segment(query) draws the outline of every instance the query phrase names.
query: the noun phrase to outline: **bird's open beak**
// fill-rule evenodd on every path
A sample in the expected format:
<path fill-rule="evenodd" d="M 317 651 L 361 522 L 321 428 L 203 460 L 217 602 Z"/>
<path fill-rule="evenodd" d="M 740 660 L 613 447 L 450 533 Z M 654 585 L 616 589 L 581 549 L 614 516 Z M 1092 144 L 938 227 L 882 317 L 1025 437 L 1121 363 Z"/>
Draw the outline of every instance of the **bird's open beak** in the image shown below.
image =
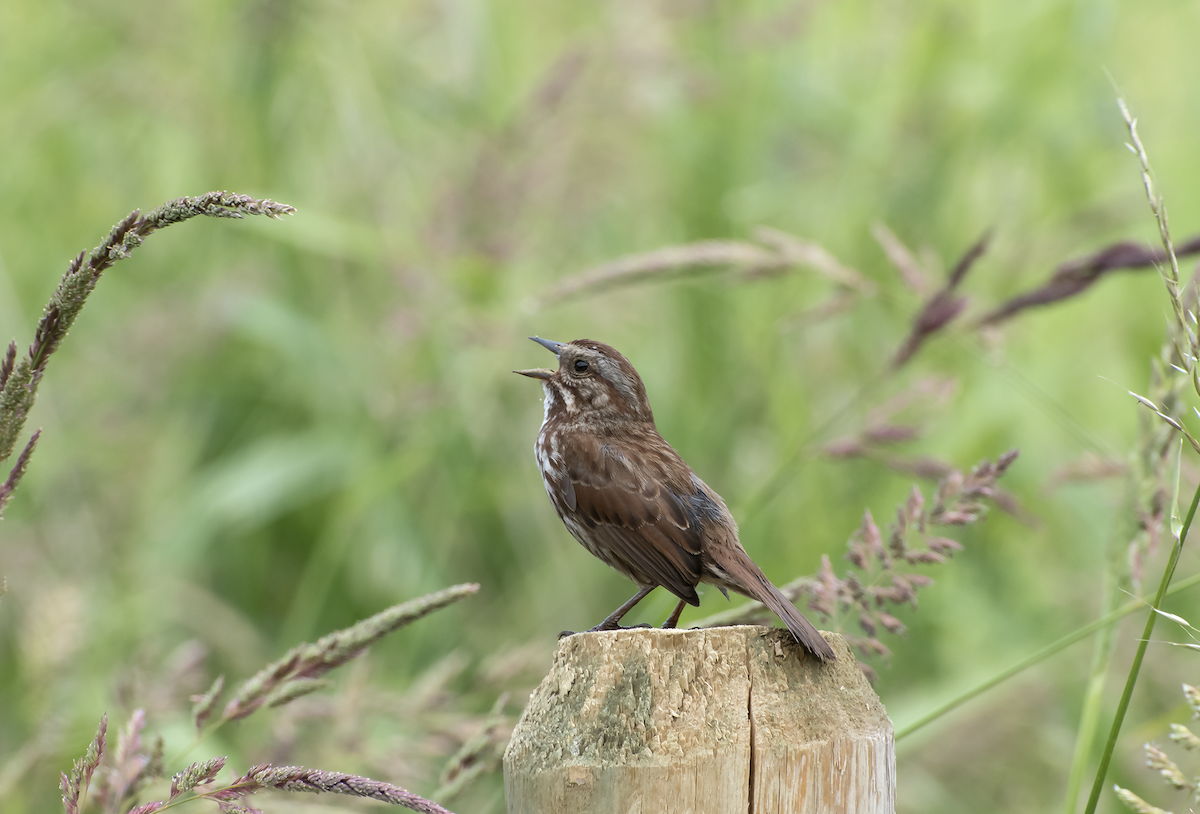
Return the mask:
<path fill-rule="evenodd" d="M 559 355 L 560 349 L 564 343 L 555 342 L 547 339 L 536 337 L 528 337 L 533 341 L 541 345 L 556 355 Z"/>
<path fill-rule="evenodd" d="M 522 375 L 543 380 L 552 378 L 555 371 L 539 368 L 537 369 L 517 370 L 512 372 Z M 531 340 L 536 342 L 552 352 L 557 356 L 563 343 L 560 343 L 538 337 L 530 337 Z"/>
<path fill-rule="evenodd" d="M 539 379 L 547 380 L 553 377 L 554 371 L 546 369 L 527 369 L 525 370 L 515 370 L 512 372 L 522 375 Z"/>

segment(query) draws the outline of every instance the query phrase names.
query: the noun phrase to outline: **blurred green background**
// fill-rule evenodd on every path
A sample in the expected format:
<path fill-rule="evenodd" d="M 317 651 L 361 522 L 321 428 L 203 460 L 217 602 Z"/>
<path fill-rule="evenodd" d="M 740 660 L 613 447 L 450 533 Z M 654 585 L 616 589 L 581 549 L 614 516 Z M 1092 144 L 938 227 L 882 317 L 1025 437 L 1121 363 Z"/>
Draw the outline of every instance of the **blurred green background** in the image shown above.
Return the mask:
<path fill-rule="evenodd" d="M 505 689 L 512 721 L 549 664 L 558 631 L 593 625 L 634 590 L 570 539 L 546 499 L 531 452 L 542 412 L 540 388 L 509 371 L 553 362 L 525 336 L 602 339 L 624 352 L 644 376 L 660 429 L 739 516 L 746 547 L 776 583 L 815 570 L 826 553 L 842 573 L 845 541 L 868 507 L 882 525 L 914 480 L 872 461 L 829 459 L 819 447 L 862 428 L 870 410 L 932 376 L 958 382 L 950 401 L 917 409 L 924 433 L 898 450 L 967 467 L 1017 446 L 1023 454 L 1004 482 L 1033 520 L 997 513 L 960 535 L 965 547 L 912 609 L 875 686 L 898 727 L 1102 612 L 1108 559 L 1120 562 L 1135 525 L 1127 477 L 1062 484 L 1055 474 L 1084 460 L 1126 463 L 1139 440 L 1138 414 L 1126 388 L 1144 393 L 1170 308 L 1155 271 L 1112 275 L 1082 298 L 1025 314 L 982 337 L 969 318 L 1044 280 L 1058 263 L 1122 239 L 1157 240 L 1106 70 L 1134 108 L 1180 241 L 1200 231 L 1199 4 L 1192 2 L 703 2 L 696 0 L 147 3 L 8 0 L 0 8 L 0 338 L 25 344 L 66 263 L 132 209 L 221 188 L 287 202 L 300 211 L 284 222 L 199 220 L 167 230 L 105 276 L 46 376 L 29 426 L 45 433 L 0 531 L 0 808 L 7 814 L 55 810 L 58 772 L 82 752 L 104 710 L 115 727 L 142 705 L 174 754 L 189 741 L 185 699 L 223 672 L 236 683 L 285 650 L 393 604 L 460 581 L 480 581 L 479 594 L 391 636 L 339 676 L 334 690 L 225 729 L 189 757 L 228 753 L 236 770 L 270 759 L 367 774 L 431 794 L 441 765 Z M 902 812 L 1061 811 L 1091 652 L 1083 642 L 898 745 Z M 815 241 L 877 284 L 879 293 L 824 321 L 803 317 L 834 289 L 811 271 L 752 280 L 719 274 L 593 293 L 539 308 L 539 295 L 598 264 L 665 246 L 711 238 L 746 240 L 763 224 Z M 899 375 L 881 376 L 920 305 L 870 234 L 884 222 L 934 270 L 944 270 L 989 227 L 995 242 L 967 280 L 968 320 L 933 340 Z M 1110 778 L 1163 805 L 1178 804 L 1141 765 L 1140 744 L 1185 717 L 1178 684 L 1200 679 L 1194 655 L 1153 644 Z M 1143 621 L 1121 626 L 1101 720 L 1105 729 Z M 450 803 L 462 813 L 503 810 L 498 774 Z M 660 590 L 629 619 L 659 622 L 673 604 Z M 273 812 L 344 800 L 272 799 Z M 715 590 L 683 622 L 727 607 Z M 1169 608 L 1194 620 L 1199 597 L 1183 594 Z M 1185 454 L 1184 493 L 1197 481 L 1195 458 Z M 1162 625 L 1159 639 L 1183 641 L 1184 632 Z M 1200 567 L 1185 554 L 1180 578 Z M 1156 584 L 1162 553 L 1146 569 Z"/>

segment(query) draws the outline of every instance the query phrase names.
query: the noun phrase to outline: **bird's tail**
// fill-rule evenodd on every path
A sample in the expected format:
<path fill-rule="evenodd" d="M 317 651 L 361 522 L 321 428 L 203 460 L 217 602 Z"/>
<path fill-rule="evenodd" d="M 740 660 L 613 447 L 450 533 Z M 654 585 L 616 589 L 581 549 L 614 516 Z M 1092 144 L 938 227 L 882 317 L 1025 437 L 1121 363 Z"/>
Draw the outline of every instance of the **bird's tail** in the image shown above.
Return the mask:
<path fill-rule="evenodd" d="M 706 552 L 731 579 L 727 586 L 762 603 L 779 617 L 785 624 L 795 640 L 823 661 L 835 661 L 836 657 L 831 647 L 821 634 L 763 573 L 739 545 L 735 547 L 713 546 Z"/>

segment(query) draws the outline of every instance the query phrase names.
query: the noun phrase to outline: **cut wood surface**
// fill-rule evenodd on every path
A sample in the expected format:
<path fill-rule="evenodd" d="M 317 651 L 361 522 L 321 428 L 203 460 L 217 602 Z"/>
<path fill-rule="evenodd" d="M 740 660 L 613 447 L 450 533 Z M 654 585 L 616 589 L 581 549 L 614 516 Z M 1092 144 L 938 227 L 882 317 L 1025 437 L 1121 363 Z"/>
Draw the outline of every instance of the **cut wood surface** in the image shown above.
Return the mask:
<path fill-rule="evenodd" d="M 769 812 L 893 812 L 896 766 L 891 721 L 840 635 L 825 633 L 839 660 L 824 664 L 795 644 L 786 630 L 744 626 L 697 630 L 644 629 L 574 635 L 561 641 L 550 672 L 532 696 L 503 758 L 508 814 L 732 812 L 758 814 Z"/>

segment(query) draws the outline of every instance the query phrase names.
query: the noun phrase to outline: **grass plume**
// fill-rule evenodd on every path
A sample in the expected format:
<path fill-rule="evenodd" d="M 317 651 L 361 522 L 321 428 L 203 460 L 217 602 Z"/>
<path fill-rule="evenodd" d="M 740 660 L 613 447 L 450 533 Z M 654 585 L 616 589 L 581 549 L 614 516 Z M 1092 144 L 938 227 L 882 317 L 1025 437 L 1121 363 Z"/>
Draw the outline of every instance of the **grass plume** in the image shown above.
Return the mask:
<path fill-rule="evenodd" d="M 990 233 L 985 233 L 967 250 L 956 264 L 944 285 L 928 298 L 914 319 L 911 331 L 891 361 L 893 369 L 899 369 L 912 358 L 927 339 L 944 328 L 961 314 L 968 302 L 967 298 L 956 293 L 966 275 L 986 250 L 991 238 Z"/>
<path fill-rule="evenodd" d="M 76 814 L 80 811 L 81 801 L 85 800 L 92 779 L 104 756 L 106 745 L 107 723 L 107 715 L 103 715 L 94 736 L 82 758 L 74 762 L 70 775 L 63 773 L 61 777 L 62 799 L 66 814 Z"/>
<path fill-rule="evenodd" d="M 953 470 L 940 480 L 931 505 L 915 485 L 904 503 L 899 506 L 885 536 L 867 510 L 860 526 L 850 537 L 845 558 L 853 568 L 838 578 L 827 555 L 822 558 L 822 567 L 816 575 L 798 578 L 779 588 L 791 602 L 807 599 L 807 607 L 832 625 L 863 658 L 887 657 L 891 650 L 877 637 L 881 630 L 896 635 L 904 633 L 904 624 L 887 610 L 890 606 L 916 605 L 918 590 L 931 586 L 934 581 L 916 568 L 943 563 L 963 547 L 954 539 L 933 534 L 931 528 L 967 526 L 985 517 L 987 501 L 996 499 L 999 480 L 1019 455 L 1014 449 L 993 462 L 984 460 L 968 473 Z M 700 619 L 690 626 L 703 627 L 770 622 L 774 615 L 760 603 L 753 600 L 737 608 Z M 864 637 L 845 633 L 849 624 L 857 623 Z M 874 671 L 864 664 L 863 669 L 871 677 Z"/>
<path fill-rule="evenodd" d="M 1120 241 L 1083 257 L 1071 259 L 1059 265 L 1049 280 L 1037 288 L 1014 296 L 986 314 L 979 322 L 984 326 L 997 325 L 1010 319 L 1029 308 L 1050 305 L 1082 294 L 1106 276 L 1115 271 L 1156 268 L 1169 261 L 1169 255 L 1166 250 L 1147 247 L 1128 241 Z M 1187 241 L 1175 250 L 1176 257 L 1200 254 L 1200 235 Z"/>
<path fill-rule="evenodd" d="M 1188 776 L 1163 748 L 1153 742 L 1148 742 L 1143 745 L 1146 767 L 1157 774 L 1165 784 L 1177 791 L 1186 791 L 1190 810 L 1200 801 L 1200 778 Z M 1114 785 L 1116 795 L 1126 807 L 1139 814 L 1171 814 L 1163 809 L 1152 806 L 1133 791 Z M 1172 743 L 1188 752 L 1195 751 L 1200 745 L 1200 738 L 1185 725 L 1171 722 L 1169 739 Z M 1182 687 L 1184 698 L 1191 710 L 1193 719 L 1200 718 L 1200 690 L 1185 683 Z M 1189 627 L 1183 620 L 1177 620 Z"/>
<path fill-rule="evenodd" d="M 258 765 L 224 786 L 213 786 L 228 760 L 222 756 L 192 763 L 172 776 L 167 798 L 139 805 L 134 802 L 146 782 L 164 776 L 163 739 L 158 736 L 148 748 L 141 737 L 147 721 L 143 709 L 136 710 L 121 734 L 115 755 L 104 766 L 107 725 L 106 715 L 84 757 L 75 763 L 70 775 L 62 774 L 63 803 L 66 814 L 82 814 L 90 781 L 98 769 L 102 769 L 94 801 L 107 814 L 150 814 L 197 798 L 215 801 L 223 812 L 255 812 L 241 800 L 264 789 L 342 794 L 381 801 L 427 814 L 450 814 L 446 808 L 396 785 L 355 775 L 291 766 Z M 301 644 L 242 684 L 217 721 L 207 728 L 208 733 L 226 722 L 244 719 L 265 706 L 282 706 L 329 684 L 319 677 L 362 654 L 368 647 L 389 633 L 478 591 L 478 584 L 461 584 L 395 606 L 310 644 Z M 495 770 L 502 745 L 504 695 L 498 700 L 478 737 L 469 741 L 451 761 L 442 782 L 446 795 L 454 794 L 482 772 Z M 194 698 L 193 718 L 202 735 L 225 685 L 220 676 L 203 695 Z"/>

